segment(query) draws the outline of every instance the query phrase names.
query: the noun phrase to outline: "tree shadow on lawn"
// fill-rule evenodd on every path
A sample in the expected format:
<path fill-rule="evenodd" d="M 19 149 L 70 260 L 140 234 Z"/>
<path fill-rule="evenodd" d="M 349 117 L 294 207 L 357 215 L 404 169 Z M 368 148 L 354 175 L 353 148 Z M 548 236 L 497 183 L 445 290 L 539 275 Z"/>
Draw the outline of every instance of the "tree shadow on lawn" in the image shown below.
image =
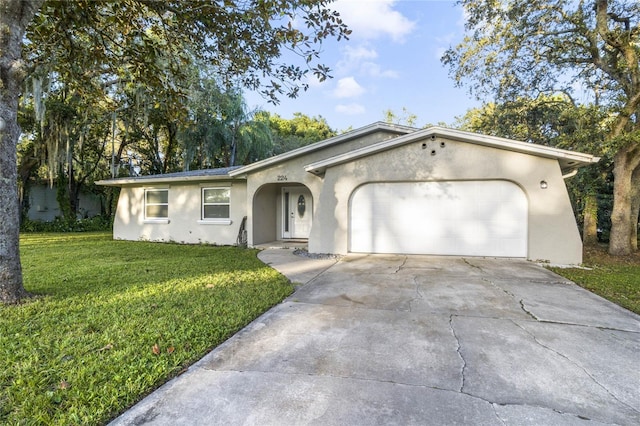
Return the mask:
<path fill-rule="evenodd" d="M 174 244 L 110 241 L 95 248 L 85 247 L 81 250 L 68 250 L 53 252 L 34 250 L 33 258 L 29 259 L 29 254 L 24 265 L 25 288 L 33 294 L 39 296 L 69 297 L 84 294 L 110 293 L 123 291 L 132 287 L 161 286 L 170 281 L 187 282 L 209 280 L 213 282 L 242 280 L 245 273 L 257 274 L 270 268 L 257 259 L 257 251 L 230 247 L 200 246 L 185 246 Z"/>
<path fill-rule="evenodd" d="M 239 269 L 225 258 L 214 267 L 204 268 L 184 263 L 184 259 L 157 257 L 151 263 L 146 255 L 137 254 L 142 258 L 134 262 L 120 261 L 124 265 L 147 266 L 150 270 L 136 274 L 123 272 L 120 265 L 99 269 L 90 261 L 66 281 L 64 276 L 40 284 L 41 296 L 21 305 L 0 308 L 0 371 L 0 399 L 10 404 L 7 414 L 0 413 L 0 422 L 46 415 L 48 423 L 75 423 L 74 418 L 91 423 L 103 422 L 119 413 L 211 350 L 270 307 L 278 303 L 291 293 L 293 288 L 285 277 L 257 260 L 241 260 Z M 196 250 L 198 264 L 212 252 L 206 249 L 201 253 Z M 249 259 L 256 254 L 244 253 Z M 155 269 L 169 271 L 153 273 Z M 233 256 L 239 252 L 228 250 Z"/>

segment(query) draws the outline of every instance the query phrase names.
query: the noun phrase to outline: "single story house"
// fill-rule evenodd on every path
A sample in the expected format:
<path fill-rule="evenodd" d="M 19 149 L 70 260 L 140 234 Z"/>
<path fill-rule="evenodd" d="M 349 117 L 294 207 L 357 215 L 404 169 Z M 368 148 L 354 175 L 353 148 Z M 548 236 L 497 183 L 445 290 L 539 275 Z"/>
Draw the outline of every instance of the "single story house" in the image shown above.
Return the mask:
<path fill-rule="evenodd" d="M 113 231 L 115 239 L 209 243 L 223 245 L 235 244 L 240 232 L 245 232 L 249 247 L 279 240 L 307 240 L 310 253 L 386 253 L 525 258 L 562 264 L 579 264 L 582 259 L 582 244 L 564 180 L 574 175 L 578 168 L 600 160 L 592 155 L 439 127 L 420 129 L 378 122 L 359 129 L 245 166 L 106 180 L 98 184 L 121 187 Z"/>

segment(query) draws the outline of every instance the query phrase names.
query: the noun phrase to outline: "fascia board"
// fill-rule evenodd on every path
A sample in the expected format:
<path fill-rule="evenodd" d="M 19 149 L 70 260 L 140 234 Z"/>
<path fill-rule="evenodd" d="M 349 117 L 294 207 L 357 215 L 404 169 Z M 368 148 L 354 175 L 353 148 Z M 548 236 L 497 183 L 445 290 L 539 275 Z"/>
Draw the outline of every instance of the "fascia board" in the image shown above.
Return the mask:
<path fill-rule="evenodd" d="M 503 138 L 478 134 L 458 130 L 442 128 L 434 128 L 434 133 L 438 136 L 447 137 L 451 139 L 463 141 L 517 152 L 526 153 L 547 158 L 575 160 L 582 163 L 589 164 L 599 161 L 599 157 L 594 157 L 593 155 L 584 153 L 560 149 L 538 144 L 519 141 Z"/>
<path fill-rule="evenodd" d="M 116 187 L 129 186 L 143 186 L 149 184 L 184 182 L 199 182 L 218 181 L 220 180 L 225 181 L 244 180 L 244 179 L 227 175 L 218 175 L 214 176 L 195 176 L 161 177 L 161 176 L 150 178 L 141 177 L 135 178 L 120 178 L 96 181 L 95 185 Z"/>

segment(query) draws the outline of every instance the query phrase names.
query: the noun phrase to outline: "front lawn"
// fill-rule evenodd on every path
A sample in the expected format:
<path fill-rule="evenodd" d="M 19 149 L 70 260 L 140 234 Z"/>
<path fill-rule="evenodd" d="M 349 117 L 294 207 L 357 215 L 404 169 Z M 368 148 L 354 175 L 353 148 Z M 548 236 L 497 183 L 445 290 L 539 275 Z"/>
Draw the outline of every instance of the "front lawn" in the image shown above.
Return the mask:
<path fill-rule="evenodd" d="M 194 246 L 140 242 L 112 241 L 109 233 L 83 234 L 24 234 L 21 239 L 21 251 L 25 288 L 35 296 L 21 305 L 0 307 L 0 424 L 54 424 L 65 425 L 105 423 L 211 350 L 270 307 L 284 299 L 293 289 L 287 279 L 257 259 L 255 251 L 230 247 Z"/>
<path fill-rule="evenodd" d="M 583 264 L 591 270 L 574 268 L 568 269 L 550 268 L 555 272 L 565 277 L 583 287 L 619 305 L 636 313 L 640 314 L 640 253 L 636 253 L 630 256 L 618 257 L 609 256 L 607 249 L 605 245 L 596 247 L 585 248 Z"/>

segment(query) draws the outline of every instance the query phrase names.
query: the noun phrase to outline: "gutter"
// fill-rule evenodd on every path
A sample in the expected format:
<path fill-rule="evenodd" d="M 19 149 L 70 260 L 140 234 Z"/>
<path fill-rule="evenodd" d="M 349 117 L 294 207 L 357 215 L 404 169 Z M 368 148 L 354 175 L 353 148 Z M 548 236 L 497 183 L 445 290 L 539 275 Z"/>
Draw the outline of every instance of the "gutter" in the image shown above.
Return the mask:
<path fill-rule="evenodd" d="M 96 185 L 117 187 L 121 186 L 134 185 L 142 186 L 146 184 L 193 182 L 204 182 L 222 180 L 244 180 L 243 177 L 234 177 L 227 175 L 209 175 L 211 176 L 206 176 L 160 177 L 146 178 L 142 177 L 134 178 L 125 178 L 102 180 L 94 182 Z"/>

